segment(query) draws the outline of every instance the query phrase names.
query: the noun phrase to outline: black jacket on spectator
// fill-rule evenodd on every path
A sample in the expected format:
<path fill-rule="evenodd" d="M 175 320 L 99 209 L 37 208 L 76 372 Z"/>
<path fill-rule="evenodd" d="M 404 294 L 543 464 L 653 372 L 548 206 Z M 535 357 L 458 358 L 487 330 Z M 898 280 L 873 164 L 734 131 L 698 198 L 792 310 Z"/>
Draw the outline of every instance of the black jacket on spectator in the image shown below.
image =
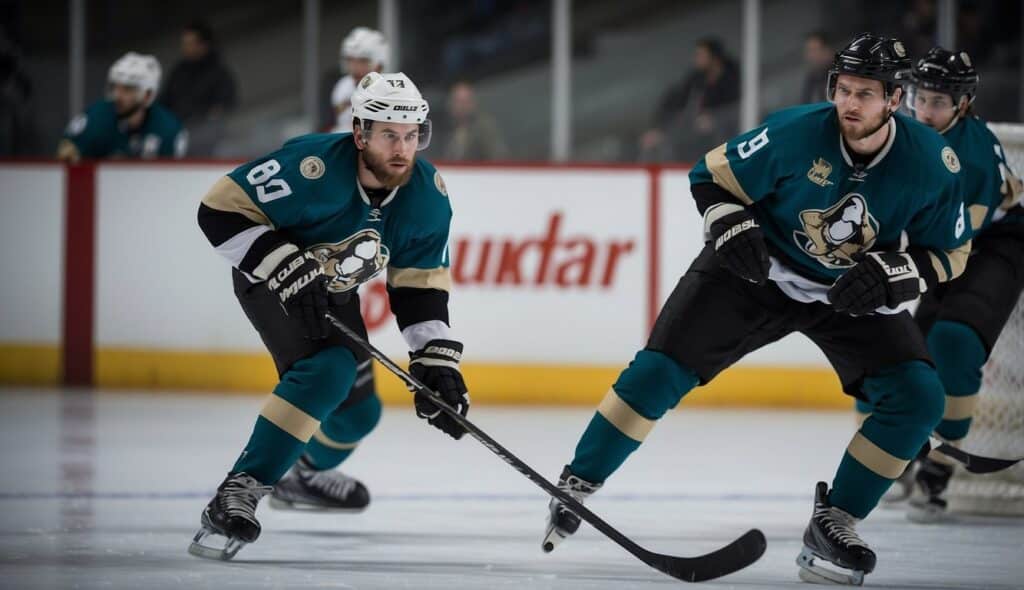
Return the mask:
<path fill-rule="evenodd" d="M 697 111 L 710 111 L 722 106 L 732 106 L 738 103 L 740 87 L 738 69 L 733 61 L 726 61 L 721 75 L 714 83 L 708 84 L 703 72 L 694 70 L 682 81 L 665 92 L 656 113 L 656 125 L 665 129 L 678 121 L 673 120 L 686 109 L 691 98 L 696 101 L 694 105 Z"/>
<path fill-rule="evenodd" d="M 236 84 L 233 75 L 223 63 L 217 53 L 211 50 L 205 57 L 196 61 L 181 60 L 175 65 L 168 78 L 160 102 L 170 109 L 185 125 L 205 120 L 214 111 L 226 112 L 234 108 L 237 102 Z"/>

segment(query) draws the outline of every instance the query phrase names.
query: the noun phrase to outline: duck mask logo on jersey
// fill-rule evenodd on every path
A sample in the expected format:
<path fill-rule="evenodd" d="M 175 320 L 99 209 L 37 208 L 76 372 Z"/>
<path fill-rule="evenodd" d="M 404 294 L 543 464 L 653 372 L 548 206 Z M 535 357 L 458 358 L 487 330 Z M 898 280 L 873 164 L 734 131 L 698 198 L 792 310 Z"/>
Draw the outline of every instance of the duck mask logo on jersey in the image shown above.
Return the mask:
<path fill-rule="evenodd" d="M 794 239 L 799 247 L 807 254 L 814 257 L 824 266 L 830 268 L 847 268 L 855 264 L 860 252 L 869 250 L 877 239 L 878 223 L 868 210 L 864 197 L 856 193 L 849 193 L 837 203 L 826 210 L 809 209 L 800 212 L 800 219 L 804 232 L 794 231 Z"/>
<path fill-rule="evenodd" d="M 336 244 L 320 244 L 313 246 L 311 250 L 324 266 L 325 273 L 330 280 L 328 287 L 329 292 L 342 292 L 352 290 L 376 276 L 386 267 L 389 259 L 389 251 L 381 242 L 381 236 L 375 229 L 365 229 Z"/>

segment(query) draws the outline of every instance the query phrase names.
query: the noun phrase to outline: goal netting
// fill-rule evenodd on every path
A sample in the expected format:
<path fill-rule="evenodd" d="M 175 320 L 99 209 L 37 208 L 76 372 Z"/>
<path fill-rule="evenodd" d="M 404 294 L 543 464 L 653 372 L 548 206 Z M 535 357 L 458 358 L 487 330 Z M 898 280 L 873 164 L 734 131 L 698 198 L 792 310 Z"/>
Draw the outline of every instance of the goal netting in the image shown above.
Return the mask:
<path fill-rule="evenodd" d="M 964 443 L 965 449 L 978 454 L 1004 458 L 1024 457 L 1024 297 L 1022 297 L 1003 330 L 983 371 L 983 382 L 971 429 Z M 1011 468 L 994 474 L 974 475 L 959 468 L 949 487 L 950 509 L 957 512 L 1024 516 L 1024 462 Z M 1024 173 L 1024 124 L 989 124 L 1002 144 L 1009 164 L 1018 176 Z"/>

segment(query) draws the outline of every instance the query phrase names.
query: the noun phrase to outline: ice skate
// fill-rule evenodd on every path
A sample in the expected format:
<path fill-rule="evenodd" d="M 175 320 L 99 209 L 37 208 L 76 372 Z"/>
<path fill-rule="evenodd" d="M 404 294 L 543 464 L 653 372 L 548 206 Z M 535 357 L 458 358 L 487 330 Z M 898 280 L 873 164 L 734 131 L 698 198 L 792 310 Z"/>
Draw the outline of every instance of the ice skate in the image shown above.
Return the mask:
<path fill-rule="evenodd" d="M 201 517 L 201 528 L 195 535 L 187 551 L 196 556 L 210 559 L 231 560 L 243 546 L 256 540 L 260 536 L 261 528 L 255 516 L 255 512 L 260 499 L 272 490 L 272 486 L 265 486 L 246 473 L 230 474 L 219 487 L 216 494 L 204 510 Z M 211 539 L 224 541 L 217 544 L 210 544 L 203 542 Z"/>
<path fill-rule="evenodd" d="M 366 508 L 370 501 L 369 493 L 365 485 L 359 481 L 336 470 L 316 470 L 301 457 L 294 467 L 275 485 L 269 501 L 270 506 L 276 509 L 291 510 L 360 512 Z"/>
<path fill-rule="evenodd" d="M 580 523 L 580 517 L 556 498 L 552 497 L 549 503 L 549 517 L 545 536 L 541 548 L 546 552 L 550 552 L 569 536 L 575 533 Z M 588 497 L 600 488 L 602 484 L 595 484 L 584 480 L 575 475 L 570 471 L 569 466 L 565 466 L 557 484 L 559 489 L 563 490 L 581 503 Z"/>
<path fill-rule="evenodd" d="M 928 524 L 947 522 L 951 520 L 946 499 L 946 491 L 953 472 L 953 466 L 944 464 L 925 458 L 920 461 L 920 466 L 915 476 L 913 491 L 908 504 L 907 513 L 907 519 L 915 523 Z"/>
<path fill-rule="evenodd" d="M 814 510 L 810 523 L 804 533 L 804 547 L 796 561 L 800 567 L 799 576 L 803 581 L 822 584 L 862 585 L 864 576 L 875 569 L 876 555 L 857 534 L 855 530 L 857 519 L 844 511 L 829 504 L 827 483 L 819 482 L 816 488 Z M 822 560 L 842 569 L 834 569 L 819 565 L 818 560 Z"/>

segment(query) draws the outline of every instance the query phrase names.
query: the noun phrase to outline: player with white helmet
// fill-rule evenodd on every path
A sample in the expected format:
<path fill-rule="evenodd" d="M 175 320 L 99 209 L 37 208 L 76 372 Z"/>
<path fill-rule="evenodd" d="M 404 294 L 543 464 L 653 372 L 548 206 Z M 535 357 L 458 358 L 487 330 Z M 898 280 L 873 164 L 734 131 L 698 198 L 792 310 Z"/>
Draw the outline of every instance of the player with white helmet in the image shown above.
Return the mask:
<path fill-rule="evenodd" d="M 134 158 L 183 157 L 187 146 L 187 134 L 180 122 L 169 110 L 154 102 L 161 81 L 161 66 L 154 56 L 128 52 L 109 68 L 107 98 L 95 103 L 71 121 L 58 148 L 58 158 L 74 162 L 81 158 L 125 157 Z"/>
<path fill-rule="evenodd" d="M 336 117 L 336 123 L 332 131 L 339 132 L 350 132 L 352 128 L 352 95 L 355 90 L 356 83 L 370 72 L 382 72 L 387 64 L 389 48 L 387 41 L 383 34 L 376 30 L 360 26 L 352 30 L 342 41 L 339 52 L 340 56 L 339 63 L 343 76 L 335 85 L 331 94 L 331 101 Z"/>
<path fill-rule="evenodd" d="M 273 357 L 281 380 L 263 407 L 246 446 L 204 512 L 189 552 L 204 557 L 229 560 L 243 545 L 257 539 L 261 529 L 254 513 L 262 496 L 272 494 L 271 507 L 328 510 L 360 510 L 370 502 L 367 486 L 335 469 L 375 426 L 381 414 L 380 400 L 359 374 L 370 361 L 368 355 L 325 320 L 328 311 L 365 337 L 357 287 L 386 269 L 389 304 L 410 351 L 410 372 L 465 415 L 470 399 L 458 365 L 463 351 L 449 329 L 448 296 L 451 286 L 448 246 L 451 208 L 444 180 L 431 164 L 415 156 L 430 140 L 429 106 L 407 75 L 370 72 L 359 82 L 352 96 L 355 129 L 350 133 L 311 134 L 293 139 L 277 151 L 239 167 L 220 179 L 202 200 L 197 220 L 213 246 L 232 263 L 235 295 Z M 458 440 L 464 429 L 419 393 L 414 400 L 417 415 Z"/>

